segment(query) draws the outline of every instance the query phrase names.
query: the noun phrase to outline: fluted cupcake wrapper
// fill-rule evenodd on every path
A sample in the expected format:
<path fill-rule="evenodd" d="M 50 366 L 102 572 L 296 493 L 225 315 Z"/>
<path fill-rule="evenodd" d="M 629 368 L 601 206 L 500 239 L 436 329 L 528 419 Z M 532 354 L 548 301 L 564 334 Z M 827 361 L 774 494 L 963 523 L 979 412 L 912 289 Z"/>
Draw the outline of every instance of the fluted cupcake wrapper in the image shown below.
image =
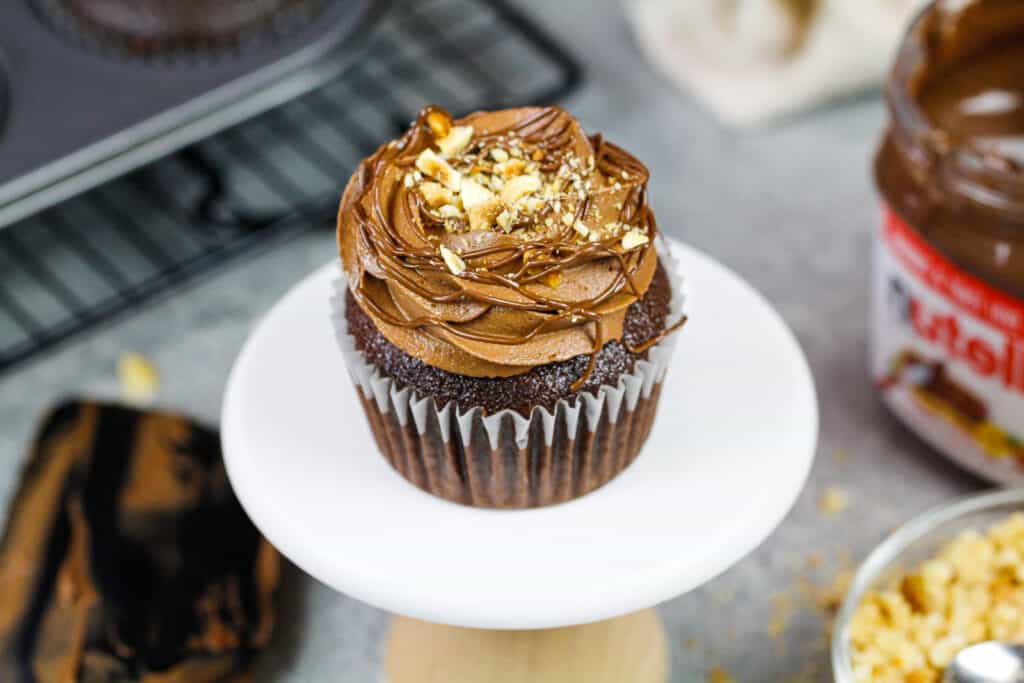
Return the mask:
<path fill-rule="evenodd" d="M 637 361 L 633 372 L 621 375 L 616 386 L 604 385 L 595 393 L 583 392 L 572 400 L 558 401 L 553 412 L 539 405 L 526 417 L 511 409 L 488 415 L 480 408 L 463 408 L 451 401 L 440 407 L 432 396 L 418 396 L 409 387 L 402 388 L 365 360 L 348 331 L 345 310 L 346 281 L 339 277 L 331 303 L 335 333 L 381 453 L 404 478 L 425 491 L 457 503 L 487 508 L 529 508 L 564 502 L 593 491 L 614 478 L 634 461 L 651 431 L 663 383 L 677 341 L 673 334 L 648 351 L 648 359 Z M 685 314 L 686 298 L 684 283 L 664 241 L 658 246 L 672 284 L 671 325 Z"/>

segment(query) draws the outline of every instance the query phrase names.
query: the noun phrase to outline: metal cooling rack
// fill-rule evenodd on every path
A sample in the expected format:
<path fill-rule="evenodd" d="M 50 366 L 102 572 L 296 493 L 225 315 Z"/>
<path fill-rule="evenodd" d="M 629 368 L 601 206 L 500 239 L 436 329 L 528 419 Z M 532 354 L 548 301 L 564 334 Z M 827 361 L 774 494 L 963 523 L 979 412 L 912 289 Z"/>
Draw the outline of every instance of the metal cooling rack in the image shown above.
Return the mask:
<path fill-rule="evenodd" d="M 437 102 L 456 112 L 554 101 L 573 90 L 581 75 L 574 61 L 537 26 L 502 0 L 398 0 L 374 30 L 366 55 L 343 76 L 316 91 L 245 124 L 197 144 L 169 158 L 0 231 L 0 373 L 89 328 L 113 319 L 241 254 L 272 245 L 299 232 L 332 223 L 341 187 L 360 159 L 404 129 L 423 104 Z"/>

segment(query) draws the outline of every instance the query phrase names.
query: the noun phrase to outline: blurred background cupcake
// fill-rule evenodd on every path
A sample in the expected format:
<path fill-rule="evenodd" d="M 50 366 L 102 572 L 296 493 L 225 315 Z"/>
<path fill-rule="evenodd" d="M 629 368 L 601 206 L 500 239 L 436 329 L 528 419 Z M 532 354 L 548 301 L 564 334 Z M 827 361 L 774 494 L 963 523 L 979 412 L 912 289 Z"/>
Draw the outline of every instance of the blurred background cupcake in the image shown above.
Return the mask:
<path fill-rule="evenodd" d="M 198 52 L 235 48 L 274 39 L 315 17 L 328 4 L 328 0 L 36 0 L 43 13 L 56 27 L 92 47 L 123 52 L 134 55 Z"/>

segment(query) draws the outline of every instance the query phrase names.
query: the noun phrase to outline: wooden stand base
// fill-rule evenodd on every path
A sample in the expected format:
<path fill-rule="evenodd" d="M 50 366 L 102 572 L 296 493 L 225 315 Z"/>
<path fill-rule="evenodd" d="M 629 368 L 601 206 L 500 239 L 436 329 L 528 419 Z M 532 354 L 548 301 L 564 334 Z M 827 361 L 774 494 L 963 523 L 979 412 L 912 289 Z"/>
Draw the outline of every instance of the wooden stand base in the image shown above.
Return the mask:
<path fill-rule="evenodd" d="M 669 670 L 665 631 L 659 617 L 653 609 L 611 620 L 567 628 L 525 631 L 490 631 L 443 626 L 397 616 L 392 623 L 385 659 L 386 683 L 590 683 L 666 683 Z"/>

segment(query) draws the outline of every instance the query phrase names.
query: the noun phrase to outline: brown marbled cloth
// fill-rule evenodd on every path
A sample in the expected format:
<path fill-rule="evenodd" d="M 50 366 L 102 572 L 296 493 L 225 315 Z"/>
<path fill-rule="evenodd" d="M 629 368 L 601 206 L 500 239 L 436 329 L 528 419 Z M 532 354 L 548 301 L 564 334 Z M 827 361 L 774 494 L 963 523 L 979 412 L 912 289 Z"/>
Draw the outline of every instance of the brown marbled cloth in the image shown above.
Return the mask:
<path fill-rule="evenodd" d="M 274 625 L 274 596 L 279 577 L 279 557 L 245 515 L 230 488 L 221 455 L 219 435 L 182 417 L 87 402 L 68 402 L 55 409 L 43 423 L 7 517 L 0 548 L 0 680 L 4 683 L 118 683 L 122 682 L 179 683 L 236 682 L 250 680 L 254 653 L 268 642 Z"/>

